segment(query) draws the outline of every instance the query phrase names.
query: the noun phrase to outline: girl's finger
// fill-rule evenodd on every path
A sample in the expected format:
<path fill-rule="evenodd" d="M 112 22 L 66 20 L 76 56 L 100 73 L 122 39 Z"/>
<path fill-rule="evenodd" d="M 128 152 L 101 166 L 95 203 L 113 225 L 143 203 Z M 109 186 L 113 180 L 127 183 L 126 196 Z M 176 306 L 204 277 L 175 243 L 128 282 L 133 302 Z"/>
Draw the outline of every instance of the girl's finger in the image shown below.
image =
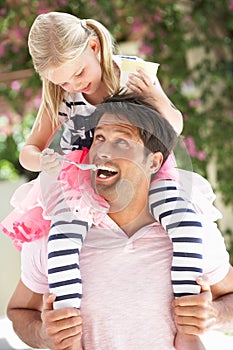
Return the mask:
<path fill-rule="evenodd" d="M 209 292 L 207 291 L 211 292 L 210 286 L 208 282 L 208 278 L 204 275 L 202 276 L 197 278 L 196 281 L 201 287 L 201 293 L 204 292 Z"/>

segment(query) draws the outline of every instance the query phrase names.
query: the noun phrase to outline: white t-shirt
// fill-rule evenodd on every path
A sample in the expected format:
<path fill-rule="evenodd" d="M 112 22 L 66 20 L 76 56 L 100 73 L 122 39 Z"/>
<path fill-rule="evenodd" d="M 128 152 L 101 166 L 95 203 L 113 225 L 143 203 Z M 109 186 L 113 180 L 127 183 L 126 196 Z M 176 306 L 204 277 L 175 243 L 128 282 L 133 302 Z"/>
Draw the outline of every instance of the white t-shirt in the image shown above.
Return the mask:
<path fill-rule="evenodd" d="M 81 312 L 83 319 L 83 344 L 85 350 L 150 350 L 154 349 L 169 350 L 173 349 L 173 343 L 176 330 L 172 315 L 172 305 L 173 295 L 170 272 L 172 256 L 172 245 L 166 233 L 160 225 L 156 223 L 147 226 L 137 232 L 130 238 L 106 215 L 105 220 L 100 223 L 98 227 L 92 227 L 88 233 L 83 245 L 80 256 L 80 266 L 83 284 L 83 296 L 81 304 Z M 22 251 L 22 279 L 25 285 L 36 293 L 43 293 L 48 292 L 47 272 L 47 240 L 44 236 L 42 239 L 29 243 L 24 243 Z M 203 232 L 208 232 L 204 238 L 204 272 L 208 275 L 210 284 L 215 284 L 224 278 L 229 268 L 229 257 L 226 251 L 223 239 L 220 233 L 214 224 L 208 229 Z"/>

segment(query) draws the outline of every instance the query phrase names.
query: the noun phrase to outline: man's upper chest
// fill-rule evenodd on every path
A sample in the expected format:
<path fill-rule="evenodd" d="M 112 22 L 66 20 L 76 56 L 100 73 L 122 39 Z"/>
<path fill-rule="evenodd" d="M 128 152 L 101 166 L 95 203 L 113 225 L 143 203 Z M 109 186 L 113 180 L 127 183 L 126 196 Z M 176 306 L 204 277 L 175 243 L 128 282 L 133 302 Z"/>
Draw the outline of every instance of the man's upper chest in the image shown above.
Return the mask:
<path fill-rule="evenodd" d="M 132 285 L 138 284 L 138 291 L 143 293 L 147 285 L 156 289 L 158 284 L 166 289 L 171 279 L 170 274 L 172 255 L 172 246 L 166 232 L 159 225 L 150 225 L 145 229 L 139 230 L 129 239 L 123 231 L 111 228 L 94 228 L 89 231 L 83 245 L 80 256 L 80 266 L 82 273 L 82 277 L 85 291 L 85 282 L 88 284 L 87 289 L 91 284 L 95 290 L 101 285 L 100 289 L 104 288 L 117 290 L 119 286 L 117 281 L 123 281 L 127 289 Z M 122 292 L 122 284 L 120 289 Z"/>

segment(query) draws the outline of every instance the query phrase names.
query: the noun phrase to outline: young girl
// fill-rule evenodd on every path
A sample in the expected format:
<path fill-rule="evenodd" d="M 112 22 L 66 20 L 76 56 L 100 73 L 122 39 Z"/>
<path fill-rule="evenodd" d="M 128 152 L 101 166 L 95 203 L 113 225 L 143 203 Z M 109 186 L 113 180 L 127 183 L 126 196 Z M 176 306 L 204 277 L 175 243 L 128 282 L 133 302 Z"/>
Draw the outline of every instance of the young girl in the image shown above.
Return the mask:
<path fill-rule="evenodd" d="M 31 28 L 29 35 L 29 50 L 33 60 L 34 66 L 41 78 L 43 86 L 42 95 L 42 103 L 31 133 L 20 154 L 20 163 L 27 169 L 34 171 L 44 171 L 51 175 L 57 175 L 61 166 L 61 161 L 58 154 L 48 147 L 60 127 L 64 128 L 63 134 L 61 138 L 61 146 L 64 153 L 68 153 L 73 150 L 81 150 L 91 146 L 94 131 L 90 127 L 90 115 L 95 109 L 95 105 L 101 103 L 105 97 L 115 93 L 120 88 L 121 62 L 122 56 L 113 55 L 114 45 L 111 35 L 103 25 L 92 19 L 82 20 L 69 14 L 52 12 L 37 17 Z M 160 221 L 171 238 L 174 248 L 174 257 L 172 267 L 172 280 L 175 297 L 199 293 L 200 289 L 196 282 L 196 278 L 202 274 L 202 227 L 201 220 L 196 214 L 191 202 L 182 196 L 179 186 L 173 181 L 169 183 L 161 180 L 178 180 L 174 174 L 174 162 L 171 155 L 160 172 L 159 181 L 152 182 L 149 196 L 151 211 L 156 220 Z M 60 264 L 68 267 L 70 256 L 63 252 L 62 261 L 53 257 L 60 251 L 56 246 L 56 240 L 49 240 L 48 253 L 49 282 L 51 292 L 57 295 L 54 308 L 67 307 L 80 307 L 81 289 L 80 271 L 77 267 L 78 256 L 83 240 L 88 229 L 88 223 L 84 220 L 76 223 L 76 232 L 78 224 L 81 236 L 77 239 L 76 243 L 80 249 L 76 250 L 74 259 L 76 263 L 73 270 L 64 271 L 63 280 L 71 281 L 67 287 L 69 291 L 75 288 L 79 291 L 65 295 L 56 271 Z M 172 104 L 162 89 L 157 78 L 153 84 L 150 78 L 142 69 L 137 69 L 137 75 L 131 74 L 126 85 L 131 90 L 141 95 L 167 119 L 179 135 L 182 130 L 182 115 Z M 12 222 L 12 216 L 3 222 L 3 230 L 20 243 L 38 238 L 43 235 L 48 234 L 50 223 L 42 220 L 41 211 L 35 199 L 29 211 L 26 210 L 31 199 L 22 207 L 20 213 L 26 212 L 18 222 Z M 38 181 L 32 187 L 31 191 L 35 196 Z M 33 230 L 34 222 L 37 230 Z M 177 203 L 182 201 L 182 207 Z M 26 216 L 28 221 L 23 223 Z M 190 343 L 187 348 L 191 350 Z M 181 346 L 177 343 L 177 349 Z M 186 259 L 184 264 L 184 255 Z"/>

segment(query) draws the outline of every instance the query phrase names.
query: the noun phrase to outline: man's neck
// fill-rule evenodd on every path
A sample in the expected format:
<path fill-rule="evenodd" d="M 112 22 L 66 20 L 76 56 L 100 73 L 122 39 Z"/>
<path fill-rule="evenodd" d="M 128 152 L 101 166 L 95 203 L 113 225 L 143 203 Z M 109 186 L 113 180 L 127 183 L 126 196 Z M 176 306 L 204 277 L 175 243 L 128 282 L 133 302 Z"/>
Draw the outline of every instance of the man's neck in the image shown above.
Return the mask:
<path fill-rule="evenodd" d="M 129 206 L 125 209 L 124 210 L 111 212 L 111 209 L 109 213 L 110 214 L 108 214 L 113 221 L 115 221 L 118 226 L 130 237 L 137 232 L 137 231 L 145 226 L 155 222 L 154 218 L 149 211 L 149 208 L 147 204 L 144 208 L 136 208 L 137 206 L 134 202 L 134 206 Z"/>

